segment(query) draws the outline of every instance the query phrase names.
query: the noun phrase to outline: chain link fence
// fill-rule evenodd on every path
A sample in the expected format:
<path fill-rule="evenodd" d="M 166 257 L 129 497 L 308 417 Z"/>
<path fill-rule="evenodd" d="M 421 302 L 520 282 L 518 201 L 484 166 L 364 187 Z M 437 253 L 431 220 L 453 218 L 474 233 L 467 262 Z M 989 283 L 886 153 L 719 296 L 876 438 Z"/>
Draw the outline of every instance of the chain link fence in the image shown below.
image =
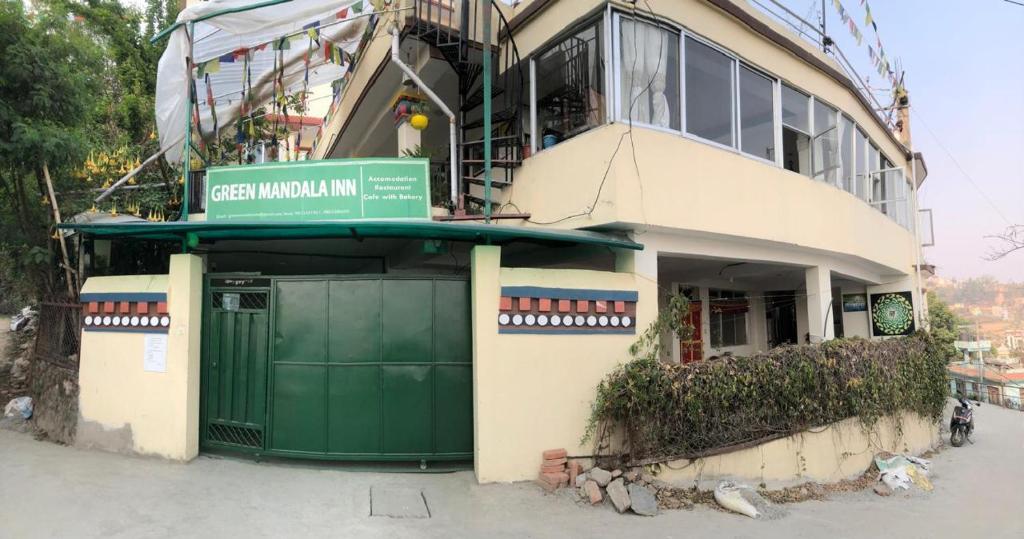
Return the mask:
<path fill-rule="evenodd" d="M 37 359 L 68 370 L 77 371 L 79 364 L 80 338 L 81 334 L 81 304 L 66 301 L 40 302 L 38 322 L 36 326 L 36 339 L 33 356 Z"/>

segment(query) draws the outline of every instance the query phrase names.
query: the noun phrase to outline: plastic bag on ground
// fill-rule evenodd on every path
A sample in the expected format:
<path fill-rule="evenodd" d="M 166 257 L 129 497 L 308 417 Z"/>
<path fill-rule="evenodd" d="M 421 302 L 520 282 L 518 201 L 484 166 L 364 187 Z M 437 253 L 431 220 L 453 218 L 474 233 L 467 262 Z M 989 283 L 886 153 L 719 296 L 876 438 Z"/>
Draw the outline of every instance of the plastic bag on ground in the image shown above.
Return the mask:
<path fill-rule="evenodd" d="M 745 487 L 730 481 L 723 481 L 718 484 L 714 491 L 714 497 L 717 503 L 726 509 L 753 518 L 758 518 L 759 513 L 752 503 L 746 500 L 740 491 Z"/>
<path fill-rule="evenodd" d="M 16 415 L 20 415 L 25 420 L 32 418 L 33 408 L 32 398 L 27 396 L 22 396 L 10 400 L 5 407 L 4 412 L 4 417 L 13 417 Z"/>

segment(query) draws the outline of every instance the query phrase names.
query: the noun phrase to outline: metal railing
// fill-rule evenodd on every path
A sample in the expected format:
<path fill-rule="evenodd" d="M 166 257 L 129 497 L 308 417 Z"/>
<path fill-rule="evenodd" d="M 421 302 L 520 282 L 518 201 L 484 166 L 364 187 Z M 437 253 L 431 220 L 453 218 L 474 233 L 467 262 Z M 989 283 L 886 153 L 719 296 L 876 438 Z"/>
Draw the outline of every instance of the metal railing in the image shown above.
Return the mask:
<path fill-rule="evenodd" d="M 81 304 L 67 301 L 55 301 L 40 303 L 33 357 L 68 370 L 77 371 L 79 363 L 82 311 Z"/>
<path fill-rule="evenodd" d="M 853 83 L 861 95 L 874 107 L 873 111 L 880 120 L 890 128 L 894 127 L 894 120 L 891 113 L 892 108 L 881 103 L 871 90 L 869 86 L 856 70 L 840 47 L 815 23 L 808 21 L 787 7 L 777 0 L 749 0 L 751 5 L 757 8 L 761 12 L 781 22 L 804 40 L 825 52 L 840 66 Z"/>

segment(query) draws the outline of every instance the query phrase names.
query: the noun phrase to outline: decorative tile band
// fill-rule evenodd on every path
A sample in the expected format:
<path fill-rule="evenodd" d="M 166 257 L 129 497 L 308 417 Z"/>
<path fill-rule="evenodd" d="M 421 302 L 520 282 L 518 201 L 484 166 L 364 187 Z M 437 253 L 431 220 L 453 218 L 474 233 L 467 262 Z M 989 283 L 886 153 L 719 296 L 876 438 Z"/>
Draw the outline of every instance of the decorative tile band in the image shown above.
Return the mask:
<path fill-rule="evenodd" d="M 166 295 L 162 293 L 95 293 L 81 295 L 83 314 L 83 331 L 91 331 L 154 333 L 167 333 L 170 323 Z"/>
<path fill-rule="evenodd" d="M 502 287 L 498 313 L 499 333 L 510 334 L 549 334 L 554 335 L 583 334 L 635 334 L 636 307 L 638 294 L 634 291 L 551 288 L 524 286 Z"/>

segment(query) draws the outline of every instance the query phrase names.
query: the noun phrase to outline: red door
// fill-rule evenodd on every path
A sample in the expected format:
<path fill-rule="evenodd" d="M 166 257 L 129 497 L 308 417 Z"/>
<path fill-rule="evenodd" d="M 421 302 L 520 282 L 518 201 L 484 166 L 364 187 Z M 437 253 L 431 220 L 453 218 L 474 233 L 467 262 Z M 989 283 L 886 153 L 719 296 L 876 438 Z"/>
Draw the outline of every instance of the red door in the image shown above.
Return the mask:
<path fill-rule="evenodd" d="M 680 363 L 684 364 L 703 359 L 702 327 L 701 320 L 702 313 L 701 302 L 695 301 L 690 303 L 690 308 L 686 319 L 693 329 L 692 335 L 689 340 L 680 339 Z"/>

